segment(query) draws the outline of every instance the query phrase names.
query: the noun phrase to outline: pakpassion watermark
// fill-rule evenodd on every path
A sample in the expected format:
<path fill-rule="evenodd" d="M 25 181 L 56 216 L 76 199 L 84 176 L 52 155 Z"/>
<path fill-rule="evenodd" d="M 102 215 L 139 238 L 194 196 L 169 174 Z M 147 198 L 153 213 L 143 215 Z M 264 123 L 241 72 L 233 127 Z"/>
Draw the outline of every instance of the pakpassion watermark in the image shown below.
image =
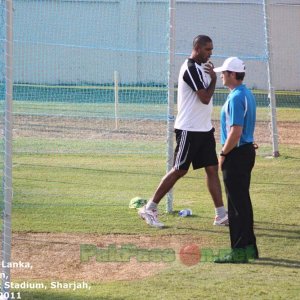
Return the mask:
<path fill-rule="evenodd" d="M 94 245 L 88 244 L 81 244 L 80 247 L 80 258 L 81 262 L 89 262 L 93 257 L 98 262 L 130 262 L 130 258 L 135 258 L 139 262 L 166 262 L 164 263 L 173 262 L 176 260 L 176 253 L 172 248 L 164 249 L 150 249 L 140 248 L 133 244 L 127 244 L 117 247 L 116 244 L 110 244 L 105 248 L 101 248 Z"/>
<path fill-rule="evenodd" d="M 201 263 L 206 263 L 213 262 L 216 258 L 221 258 L 230 253 L 231 249 L 227 248 L 221 249 L 201 248 L 196 244 L 191 243 L 181 247 L 178 255 L 174 249 L 170 248 L 163 249 L 157 248 L 141 248 L 133 244 L 126 244 L 119 246 L 115 244 L 111 244 L 106 247 L 101 248 L 91 244 L 84 244 L 80 245 L 80 258 L 81 262 L 86 263 L 94 259 L 95 261 L 100 263 L 109 262 L 129 262 L 133 257 L 139 262 L 153 262 L 160 263 L 158 262 L 170 263 L 174 262 L 178 256 L 180 262 L 187 266 L 192 266 Z"/>

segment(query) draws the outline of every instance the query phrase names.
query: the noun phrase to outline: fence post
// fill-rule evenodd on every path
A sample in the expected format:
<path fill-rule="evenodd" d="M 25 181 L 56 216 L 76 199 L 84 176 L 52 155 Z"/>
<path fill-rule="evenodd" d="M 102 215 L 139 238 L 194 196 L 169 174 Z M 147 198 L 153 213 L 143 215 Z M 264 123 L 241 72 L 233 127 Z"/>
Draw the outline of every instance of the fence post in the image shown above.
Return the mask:
<path fill-rule="evenodd" d="M 5 59 L 5 98 L 4 121 L 4 173 L 3 177 L 4 199 L 3 225 L 2 242 L 2 293 L 9 293 L 11 288 L 7 288 L 6 283 L 10 283 L 10 268 L 8 263 L 11 261 L 11 245 L 12 233 L 11 222 L 12 194 L 12 123 L 13 79 L 13 0 L 6 0 L 6 4 L 5 8 L 6 12 L 6 20 L 5 24 L 6 28 L 6 35 L 5 44 L 6 48 Z"/>
<path fill-rule="evenodd" d="M 275 89 L 273 85 L 273 66 L 272 47 L 270 34 L 269 19 L 269 12 L 268 7 L 267 0 L 264 0 L 264 10 L 265 32 L 265 38 L 266 44 L 267 60 L 268 82 L 269 91 L 268 95 L 270 103 L 271 117 L 271 130 L 272 138 L 273 156 L 275 157 L 279 157 L 278 132 L 277 127 L 276 104 Z"/>
<path fill-rule="evenodd" d="M 167 124 L 168 122 L 167 131 L 167 173 L 171 170 L 173 166 L 173 153 L 174 125 L 175 118 L 174 113 L 174 75 L 175 53 L 175 6 L 176 0 L 169 0 L 169 47 L 168 52 L 169 56 L 168 67 L 169 68 L 168 73 L 168 101 Z M 167 205 L 166 210 L 169 214 L 173 209 L 173 190 L 171 189 L 167 195 Z"/>

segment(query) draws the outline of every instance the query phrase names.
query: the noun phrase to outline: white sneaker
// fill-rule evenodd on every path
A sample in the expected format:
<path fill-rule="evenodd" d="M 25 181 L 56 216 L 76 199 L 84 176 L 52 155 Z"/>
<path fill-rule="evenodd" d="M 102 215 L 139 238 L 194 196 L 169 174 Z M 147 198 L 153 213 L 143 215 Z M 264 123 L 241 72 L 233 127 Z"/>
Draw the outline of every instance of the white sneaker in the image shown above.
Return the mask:
<path fill-rule="evenodd" d="M 214 221 L 213 225 L 218 226 L 227 226 L 229 225 L 228 214 L 227 214 L 222 218 L 221 218 L 217 216 L 216 215 Z"/>
<path fill-rule="evenodd" d="M 161 228 L 164 227 L 164 224 L 158 221 L 158 211 L 156 210 L 148 210 L 147 211 L 146 206 L 144 206 L 138 210 L 138 213 L 141 218 L 145 220 L 147 224 L 153 227 Z"/>

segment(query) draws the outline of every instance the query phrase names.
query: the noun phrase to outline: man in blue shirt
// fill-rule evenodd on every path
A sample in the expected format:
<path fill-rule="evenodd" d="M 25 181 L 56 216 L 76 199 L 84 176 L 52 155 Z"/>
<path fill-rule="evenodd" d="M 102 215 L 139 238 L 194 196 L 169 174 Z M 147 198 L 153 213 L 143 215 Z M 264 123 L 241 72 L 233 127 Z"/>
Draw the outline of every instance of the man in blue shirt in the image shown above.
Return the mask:
<path fill-rule="evenodd" d="M 215 263 L 247 263 L 249 260 L 258 258 L 258 250 L 256 244 L 256 239 L 253 228 L 253 213 L 251 200 L 249 191 L 250 187 L 251 172 L 255 162 L 254 132 L 256 117 L 256 104 L 254 96 L 248 88 L 242 83 L 245 75 L 245 63 L 236 57 L 230 57 L 224 61 L 222 66 L 213 70 L 216 72 L 221 72 L 221 77 L 224 86 L 228 86 L 230 93 L 221 111 L 221 139 L 222 149 L 219 159 L 219 165 L 223 173 L 223 177 L 228 203 L 228 211 L 229 223 L 231 246 L 232 250 L 230 254 L 216 259 Z"/>

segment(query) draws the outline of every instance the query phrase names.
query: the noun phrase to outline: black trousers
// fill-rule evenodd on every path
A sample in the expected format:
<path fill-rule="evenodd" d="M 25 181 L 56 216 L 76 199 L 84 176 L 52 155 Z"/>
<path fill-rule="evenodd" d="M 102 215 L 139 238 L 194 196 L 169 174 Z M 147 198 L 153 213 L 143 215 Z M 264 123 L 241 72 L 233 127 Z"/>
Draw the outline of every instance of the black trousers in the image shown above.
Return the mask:
<path fill-rule="evenodd" d="M 233 149 L 225 158 L 222 168 L 223 177 L 228 204 L 229 227 L 230 231 L 231 248 L 245 248 L 248 246 L 253 245 L 258 253 L 256 243 L 256 239 L 253 227 L 253 212 L 249 189 L 250 189 L 251 173 L 255 163 L 255 150 L 253 144 L 247 144 Z"/>

